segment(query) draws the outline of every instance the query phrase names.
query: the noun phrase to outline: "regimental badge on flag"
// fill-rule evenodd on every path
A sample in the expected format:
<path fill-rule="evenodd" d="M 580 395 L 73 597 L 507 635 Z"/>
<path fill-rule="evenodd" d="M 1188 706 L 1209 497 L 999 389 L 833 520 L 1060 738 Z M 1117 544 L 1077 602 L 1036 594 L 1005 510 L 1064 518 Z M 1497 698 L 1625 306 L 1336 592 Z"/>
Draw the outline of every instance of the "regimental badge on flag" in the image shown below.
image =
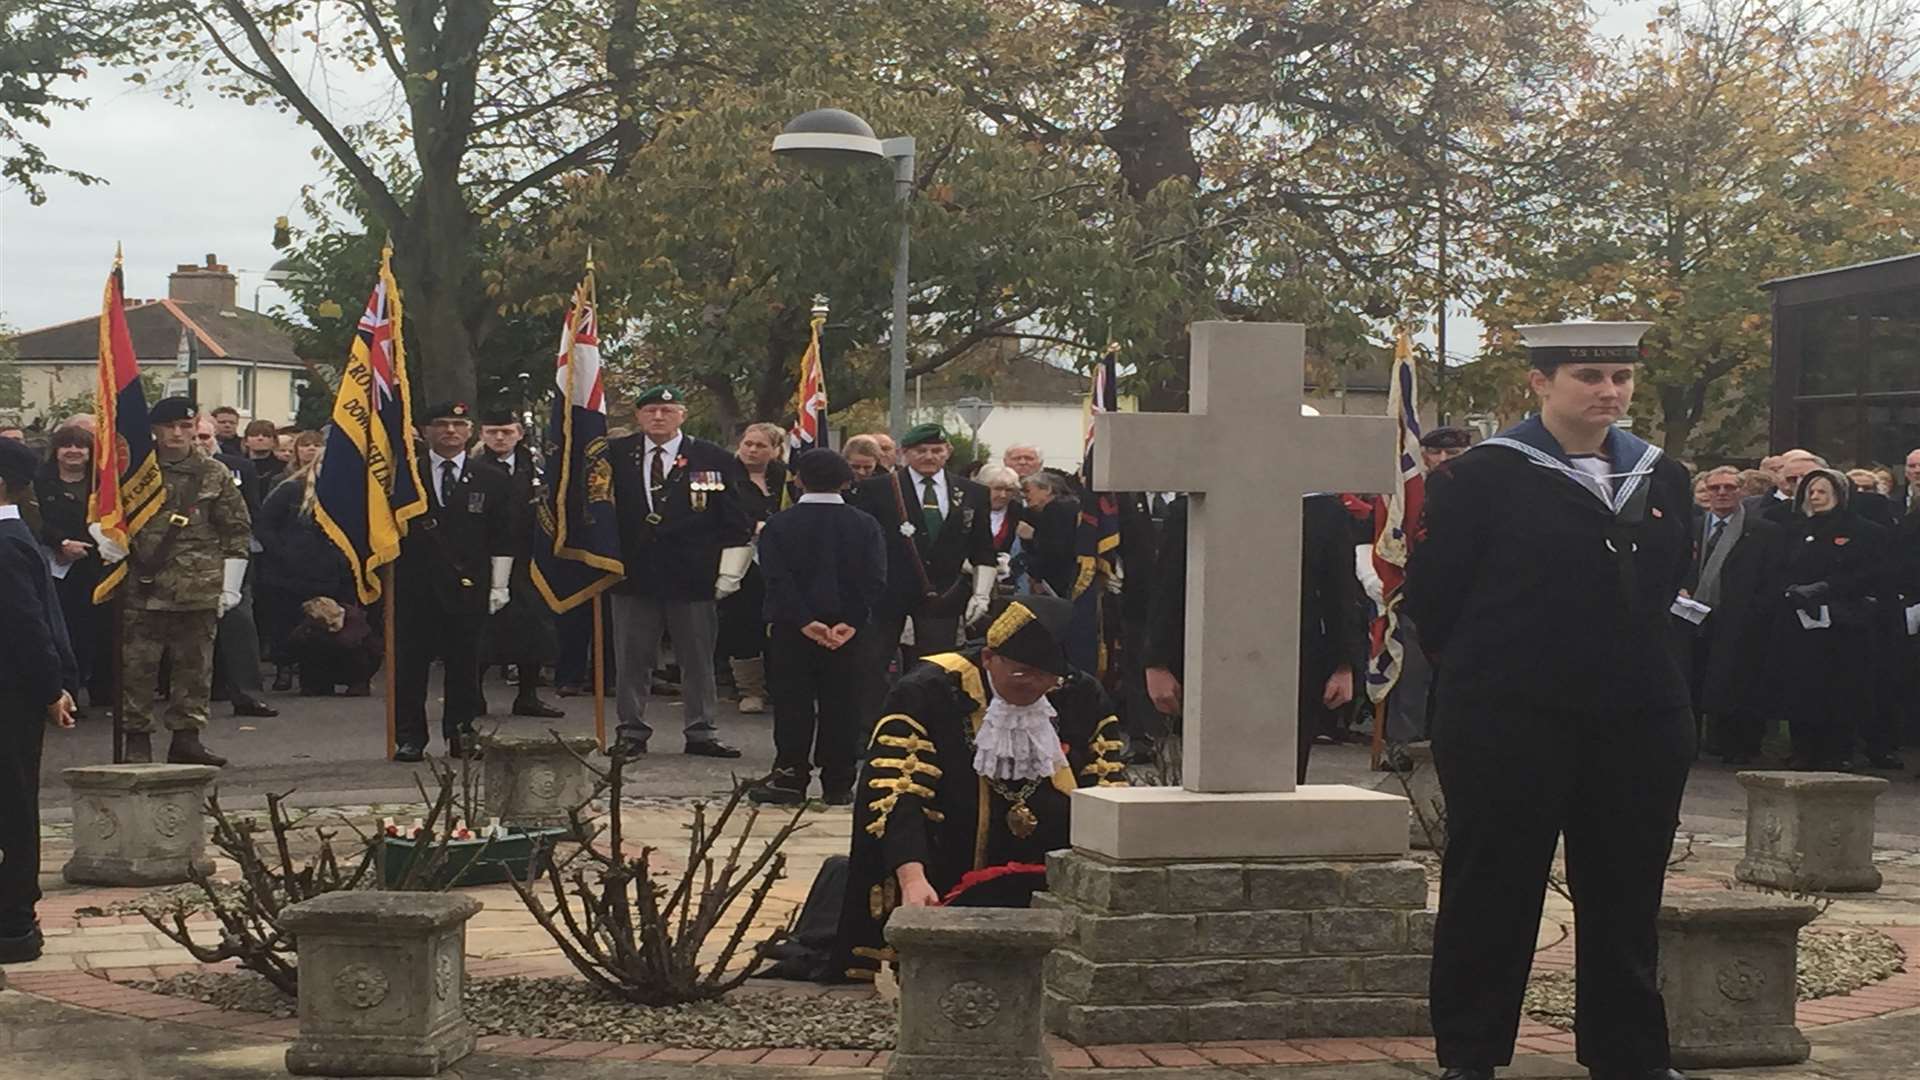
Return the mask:
<path fill-rule="evenodd" d="M 315 519 L 347 559 L 361 603 L 371 603 L 381 596 L 378 568 L 396 559 L 409 521 L 429 508 L 420 479 L 403 338 L 403 312 L 399 289 L 391 271 L 391 245 L 383 251 L 378 280 L 356 332 L 333 409 L 326 448 L 316 479 Z"/>
<path fill-rule="evenodd" d="M 789 460 L 796 460 L 799 453 L 812 448 L 826 445 L 828 401 L 822 361 L 821 334 L 827 316 L 823 310 L 817 309 L 811 320 L 810 344 L 801 359 L 796 406 L 796 420 L 789 433 L 790 447 L 793 453 Z"/>
<path fill-rule="evenodd" d="M 1397 683 L 1402 667 L 1405 644 L 1397 615 L 1414 531 L 1421 518 L 1424 494 L 1424 468 L 1420 452 L 1420 424 L 1418 412 L 1417 377 L 1410 334 L 1403 325 L 1397 337 L 1389 391 L 1388 413 L 1396 420 L 1396 475 L 1394 491 L 1389 492 L 1376 514 L 1376 531 L 1372 559 L 1381 584 L 1382 600 L 1379 614 L 1370 626 L 1370 656 L 1367 684 L 1368 698 L 1376 703 L 1385 699 Z"/>
<path fill-rule="evenodd" d="M 590 267 L 574 293 L 561 336 L 556 361 L 556 396 L 548 432 L 559 441 L 546 449 L 546 497 L 537 514 L 543 537 L 534 545 L 531 577 L 547 603 L 556 613 L 570 610 L 621 580 L 624 575 L 617 520 L 612 467 L 607 444 L 608 421 L 598 334 L 594 276 Z"/>
<path fill-rule="evenodd" d="M 89 498 L 88 519 L 107 539 L 130 551 L 132 538 L 161 508 L 165 490 L 155 453 L 138 363 L 125 318 L 124 284 L 121 253 L 117 250 L 105 289 L 99 331 L 95 409 L 97 437 L 94 458 L 93 490 Z M 126 575 L 127 563 L 123 559 L 112 566 L 95 588 L 93 602 L 103 603 Z"/>
<path fill-rule="evenodd" d="M 1078 571 L 1071 598 L 1075 606 L 1067 652 L 1070 663 L 1104 678 L 1107 673 L 1109 656 L 1104 609 L 1108 582 L 1114 579 L 1116 553 L 1119 546 L 1119 504 L 1116 494 L 1100 490 L 1093 469 L 1095 418 L 1102 413 L 1118 412 L 1117 377 L 1118 344 L 1110 345 L 1092 370 L 1083 444 L 1082 480 L 1086 493 L 1076 531 Z"/>

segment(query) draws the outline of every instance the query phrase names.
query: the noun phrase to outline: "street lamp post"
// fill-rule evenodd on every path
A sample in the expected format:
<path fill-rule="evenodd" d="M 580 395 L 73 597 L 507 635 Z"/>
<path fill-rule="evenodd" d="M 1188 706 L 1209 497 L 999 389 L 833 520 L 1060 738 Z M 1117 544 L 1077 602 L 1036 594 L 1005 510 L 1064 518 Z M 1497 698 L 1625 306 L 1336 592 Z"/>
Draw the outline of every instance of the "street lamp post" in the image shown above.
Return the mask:
<path fill-rule="evenodd" d="M 773 153 L 807 166 L 818 168 L 842 168 L 884 158 L 894 163 L 896 203 L 899 215 L 898 248 L 894 277 L 889 382 L 889 428 L 896 439 L 903 437 L 906 427 L 906 387 L 910 235 L 907 208 L 915 178 L 915 142 L 912 137 L 878 138 L 865 120 L 845 110 L 824 108 L 805 113 L 791 120 L 773 142 Z"/>

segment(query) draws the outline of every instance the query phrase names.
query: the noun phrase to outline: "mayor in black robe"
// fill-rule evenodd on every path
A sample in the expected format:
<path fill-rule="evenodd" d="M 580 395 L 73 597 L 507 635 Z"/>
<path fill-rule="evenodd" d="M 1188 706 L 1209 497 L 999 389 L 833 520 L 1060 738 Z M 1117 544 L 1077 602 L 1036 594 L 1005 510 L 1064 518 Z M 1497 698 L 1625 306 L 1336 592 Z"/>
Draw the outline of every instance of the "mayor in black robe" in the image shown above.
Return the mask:
<path fill-rule="evenodd" d="M 1577 922 L 1577 1056 L 1597 1080 L 1665 1080 L 1670 1076 L 1666 1016 L 1658 986 L 1656 919 L 1695 735 L 1688 687 L 1674 653 L 1670 611 L 1691 562 L 1692 494 L 1687 472 L 1655 447 L 1612 425 L 1628 407 L 1641 323 L 1527 328 L 1528 333 L 1575 338 L 1608 330 L 1617 342 L 1535 348 L 1531 386 L 1557 429 L 1594 443 L 1598 453 L 1572 453 L 1539 416 L 1471 449 L 1427 481 L 1424 541 L 1412 550 L 1404 599 L 1441 671 L 1432 745 L 1449 818 L 1431 983 L 1431 1005 L 1439 1062 L 1457 1080 L 1484 1080 L 1510 1061 L 1550 869 L 1562 833 Z"/>
<path fill-rule="evenodd" d="M 889 692 L 856 785 L 854 824 L 847 889 L 841 910 L 837 968 L 850 978 L 870 980 L 880 963 L 894 959 L 882 936 L 886 918 L 897 906 L 935 903 L 975 906 L 1023 906 L 1044 883 L 1045 853 L 1070 846 L 1069 794 L 1080 787 L 1125 785 L 1124 744 L 1112 705 L 1094 678 L 1067 665 L 1063 644 L 1073 615 L 1071 602 L 1045 596 L 996 600 L 983 644 L 924 658 Z M 1014 769 L 1004 779 L 976 771 L 977 749 L 1009 746 L 1000 736 L 1012 731 L 989 721 L 1041 702 L 1053 708 L 1052 730 L 1035 737 L 1058 742 L 1051 773 Z"/>

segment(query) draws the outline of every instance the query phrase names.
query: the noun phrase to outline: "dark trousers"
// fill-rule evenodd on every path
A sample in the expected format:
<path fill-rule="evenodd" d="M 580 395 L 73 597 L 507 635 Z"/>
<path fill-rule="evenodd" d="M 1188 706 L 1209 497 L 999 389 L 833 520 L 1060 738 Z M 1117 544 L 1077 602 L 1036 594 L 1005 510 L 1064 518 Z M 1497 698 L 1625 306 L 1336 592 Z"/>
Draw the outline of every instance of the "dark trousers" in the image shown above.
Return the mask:
<path fill-rule="evenodd" d="M 928 655 L 955 651 L 960 618 L 878 613 L 857 634 L 852 645 L 859 649 L 862 690 L 860 724 L 856 726 L 856 738 L 863 740 L 867 732 L 880 717 L 885 697 L 891 686 L 889 668 L 902 649 L 898 643 L 910 617 L 915 631 L 915 643 L 905 649 L 907 663 Z M 864 749 L 864 741 L 856 744 L 856 749 Z"/>
<path fill-rule="evenodd" d="M 28 702 L 23 695 L 0 690 L 0 936 L 11 937 L 23 935 L 32 929 L 34 907 L 42 895 L 38 885 L 40 854 L 38 795 L 42 748 L 46 724 L 45 705 Z"/>
<path fill-rule="evenodd" d="M 824 648 L 804 636 L 794 624 L 772 623 L 767 641 L 768 688 L 774 711 L 775 768 L 806 778 L 810 775 L 810 763 L 819 770 L 823 785 L 829 788 L 853 783 L 856 741 L 862 733 L 860 702 L 862 632 L 837 650 Z"/>
<path fill-rule="evenodd" d="M 723 667 L 727 660 L 761 658 L 765 649 L 768 625 L 764 620 L 765 592 L 764 581 L 757 566 L 751 566 L 738 591 L 718 603 L 719 624 L 716 667 Z"/>
<path fill-rule="evenodd" d="M 473 720 L 479 713 L 478 689 L 480 636 L 484 615 L 444 613 L 430 596 L 400 596 L 395 613 L 396 740 L 401 744 L 425 748 L 428 742 L 426 700 L 431 664 L 437 658 L 444 662 L 442 729 L 445 738 L 471 734 Z"/>
<path fill-rule="evenodd" d="M 1444 1067 L 1490 1067 L 1510 1063 L 1556 841 L 1564 834 L 1568 886 L 1576 906 L 1577 1053 L 1580 1063 L 1597 1070 L 1647 1070 L 1669 1066 L 1665 1012 L 1657 985 L 1656 919 L 1694 741 L 1691 709 L 1575 711 L 1450 702 L 1442 698 L 1433 740 L 1435 763 L 1447 805 L 1447 837 L 1430 991 L 1439 1062 Z"/>
<path fill-rule="evenodd" d="M 258 698 L 262 689 L 260 670 L 260 638 L 254 615 L 253 569 L 251 564 L 244 579 L 240 602 L 219 618 L 215 644 L 215 681 L 236 701 L 244 696 Z"/>
<path fill-rule="evenodd" d="M 97 561 L 89 557 L 73 564 L 64 578 L 55 579 L 54 585 L 75 659 L 79 687 L 74 688 L 77 702 L 79 688 L 87 689 L 92 705 L 107 705 L 112 688 L 111 615 L 113 609 L 109 606 L 95 608 L 92 593 L 100 578 Z"/>

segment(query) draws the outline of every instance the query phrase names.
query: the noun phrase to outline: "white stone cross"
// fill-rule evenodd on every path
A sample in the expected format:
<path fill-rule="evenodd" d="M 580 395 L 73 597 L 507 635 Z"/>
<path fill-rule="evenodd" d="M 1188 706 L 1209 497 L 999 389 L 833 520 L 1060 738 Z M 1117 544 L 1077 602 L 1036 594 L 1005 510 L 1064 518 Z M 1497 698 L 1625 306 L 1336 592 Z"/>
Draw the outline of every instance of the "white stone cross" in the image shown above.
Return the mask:
<path fill-rule="evenodd" d="M 1193 793 L 1291 792 L 1295 789 L 1303 496 L 1320 491 L 1384 492 L 1394 479 L 1394 420 L 1386 417 L 1303 417 L 1305 328 L 1295 324 L 1204 322 L 1193 325 L 1189 413 L 1099 414 L 1095 429 L 1094 472 L 1104 489 L 1190 492 L 1183 713 L 1183 784 Z M 1354 672 L 1356 692 L 1364 686 L 1364 671 Z"/>

